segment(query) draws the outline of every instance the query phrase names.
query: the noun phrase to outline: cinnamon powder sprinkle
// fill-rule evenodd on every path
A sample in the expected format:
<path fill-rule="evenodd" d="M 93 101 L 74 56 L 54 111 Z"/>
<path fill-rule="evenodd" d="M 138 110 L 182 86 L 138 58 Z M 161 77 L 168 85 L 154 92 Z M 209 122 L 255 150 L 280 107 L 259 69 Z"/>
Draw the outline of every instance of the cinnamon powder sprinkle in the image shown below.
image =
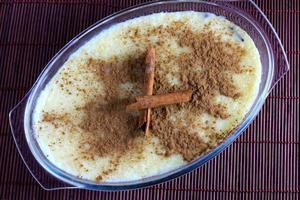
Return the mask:
<path fill-rule="evenodd" d="M 137 96 L 142 94 L 144 71 L 144 59 L 147 47 L 151 45 L 156 49 L 157 54 L 154 89 L 154 94 L 167 93 L 179 90 L 193 89 L 193 94 L 190 102 L 153 109 L 150 130 L 153 136 L 159 137 L 160 149 L 156 150 L 160 155 L 169 156 L 175 154 L 181 154 L 186 161 L 191 161 L 212 147 L 208 144 L 204 143 L 189 124 L 193 123 L 192 117 L 185 117 L 184 122 L 173 122 L 169 120 L 173 113 L 180 111 L 197 115 L 206 112 L 215 117 L 225 119 L 229 116 L 226 107 L 212 102 L 213 98 L 219 94 L 235 99 L 240 98 L 240 93 L 233 83 L 231 74 L 243 72 L 240 63 L 246 51 L 239 45 L 223 41 L 208 25 L 200 32 L 195 32 L 183 22 L 174 22 L 171 26 L 150 28 L 144 33 L 133 27 L 122 37 L 132 40 L 141 50 L 131 57 L 115 57 L 108 61 L 89 59 L 86 64 L 85 68 L 94 73 L 97 81 L 102 82 L 105 88 L 105 94 L 97 94 L 94 100 L 86 103 L 83 107 L 77 109 L 84 114 L 78 128 L 83 130 L 80 147 L 82 155 L 92 159 L 97 156 L 115 156 L 111 166 L 96 179 L 101 181 L 103 176 L 107 176 L 117 168 L 121 156 L 133 152 L 142 152 L 143 142 L 148 140 L 142 131 L 135 130 L 139 113 L 127 113 L 124 108 Z M 164 38 L 174 38 L 178 46 L 190 50 L 175 56 L 170 50 L 169 45 L 165 43 Z M 171 74 L 180 80 L 180 84 L 169 84 L 165 74 Z M 170 72 L 168 67 L 172 64 L 179 66 L 178 72 Z M 220 137 L 214 130 L 209 129 L 211 135 L 215 134 L 218 139 L 224 139 L 227 135 Z M 131 90 L 119 86 L 128 82 L 131 83 Z M 159 39 L 155 42 L 148 40 L 153 36 Z M 164 52 L 164 56 L 160 56 L 160 52 Z M 44 119 L 51 120 L 48 116 Z"/>
<path fill-rule="evenodd" d="M 45 122 L 51 123 L 54 127 L 55 128 L 57 128 L 63 124 L 70 124 L 71 122 L 70 117 L 69 119 L 69 114 L 65 113 L 63 114 L 59 114 L 48 112 L 43 112 L 43 116 L 42 121 Z"/>
<path fill-rule="evenodd" d="M 172 35 L 177 39 L 179 46 L 186 47 L 192 51 L 189 53 L 184 53 L 177 57 L 177 62 L 180 67 L 180 75 L 181 85 L 171 85 L 164 80 L 165 74 L 158 70 L 156 76 L 155 93 L 163 93 L 173 91 L 179 89 L 186 89 L 191 88 L 193 91 L 192 101 L 181 105 L 172 105 L 164 108 L 154 109 L 152 121 L 152 128 L 154 135 L 159 138 L 165 149 L 165 155 L 169 155 L 173 153 L 180 153 L 186 161 L 191 161 L 209 148 L 209 144 L 205 144 L 196 134 L 192 132 L 193 127 L 187 127 L 183 124 L 166 122 L 172 114 L 180 110 L 184 110 L 188 113 L 193 113 L 197 115 L 207 112 L 213 116 L 219 118 L 225 119 L 229 116 L 226 111 L 227 108 L 222 105 L 212 103 L 212 100 L 215 95 L 220 94 L 236 99 L 241 95 L 235 87 L 229 74 L 232 73 L 241 73 L 241 68 L 240 63 L 242 58 L 245 54 L 245 50 L 238 45 L 233 45 L 224 41 L 206 26 L 201 33 L 196 33 L 192 31 L 182 23 L 178 22 L 173 24 L 171 28 L 161 31 Z M 192 124 L 194 120 L 187 117 L 185 119 L 186 124 Z M 216 135 L 218 137 L 216 133 L 211 133 Z"/>

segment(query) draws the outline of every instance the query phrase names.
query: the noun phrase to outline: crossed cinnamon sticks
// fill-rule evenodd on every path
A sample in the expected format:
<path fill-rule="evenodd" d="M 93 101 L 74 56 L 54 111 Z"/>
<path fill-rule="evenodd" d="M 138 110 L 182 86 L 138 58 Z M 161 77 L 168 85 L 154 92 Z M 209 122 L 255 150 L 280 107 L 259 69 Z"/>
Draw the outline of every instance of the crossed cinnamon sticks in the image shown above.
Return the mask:
<path fill-rule="evenodd" d="M 153 95 L 154 76 L 155 68 L 155 50 L 153 47 L 149 47 L 145 60 L 145 64 L 144 91 L 144 96 L 139 96 L 135 98 L 137 102 L 127 105 L 126 110 L 127 111 L 141 110 L 139 118 L 139 122 L 138 127 L 139 129 L 145 125 L 145 135 L 149 137 L 149 131 L 151 116 L 151 108 L 179 103 L 188 102 L 191 98 L 192 94 L 192 90 L 187 90 L 164 94 Z"/>

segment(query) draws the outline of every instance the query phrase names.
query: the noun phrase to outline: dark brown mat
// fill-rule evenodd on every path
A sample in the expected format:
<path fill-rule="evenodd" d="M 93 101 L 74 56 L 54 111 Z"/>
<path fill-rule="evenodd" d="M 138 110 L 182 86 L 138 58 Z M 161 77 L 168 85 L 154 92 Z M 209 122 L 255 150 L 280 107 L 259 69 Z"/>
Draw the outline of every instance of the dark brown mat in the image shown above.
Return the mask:
<path fill-rule="evenodd" d="M 299 0 L 255 0 L 271 21 L 279 35 L 287 52 L 290 65 L 290 71 L 276 86 L 267 99 L 259 115 L 242 136 L 221 154 L 200 168 L 184 176 L 169 182 L 152 187 L 133 191 L 115 192 L 100 192 L 80 190 L 65 190 L 46 192 L 38 185 L 27 170 L 20 157 L 13 141 L 8 122 L 8 112 L 27 92 L 43 68 L 51 58 L 59 49 L 76 35 L 93 23 L 102 18 L 119 10 L 143 2 L 139 0 L 103 0 L 98 2 L 94 1 L 74 0 L 54 0 L 50 1 L 42 0 L 22 0 L 6 1 L 0 0 L 0 7 L 0 199 L 80 199 L 87 198 L 110 199 L 131 199 L 135 197 L 139 199 L 167 198 L 176 199 L 300 199 L 300 193 L 300 157 L 299 102 L 300 96 L 299 92 L 300 80 L 299 74 L 300 40 L 300 5 Z"/>

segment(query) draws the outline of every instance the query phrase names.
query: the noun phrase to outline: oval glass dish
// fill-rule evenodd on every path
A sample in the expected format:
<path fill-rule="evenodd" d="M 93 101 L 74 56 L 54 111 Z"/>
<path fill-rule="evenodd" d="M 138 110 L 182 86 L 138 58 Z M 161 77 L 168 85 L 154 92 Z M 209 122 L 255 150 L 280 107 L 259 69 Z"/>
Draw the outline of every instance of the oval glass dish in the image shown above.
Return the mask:
<path fill-rule="evenodd" d="M 288 62 L 284 50 L 276 33 L 270 23 L 260 9 L 251 1 L 196 1 L 161 1 L 143 4 L 138 6 L 132 7 L 110 16 L 96 23 L 81 33 L 61 49 L 51 60 L 47 65 L 31 89 L 21 101 L 10 113 L 10 124 L 16 145 L 23 160 L 30 172 L 43 188 L 47 190 L 65 188 L 83 188 L 95 190 L 119 190 L 139 188 L 163 182 L 177 177 L 189 172 L 202 165 L 217 155 L 232 143 L 248 126 L 253 120 L 258 113 L 271 89 L 276 83 L 289 69 Z M 48 160 L 41 150 L 35 138 L 32 123 L 32 115 L 39 95 L 46 85 L 67 60 L 71 54 L 97 34 L 115 24 L 137 17 L 162 12 L 191 11 L 208 12 L 223 16 L 245 30 L 251 37 L 254 41 L 259 52 L 262 65 L 262 76 L 258 95 L 254 103 L 242 122 L 229 137 L 213 150 L 186 165 L 171 171 L 157 175 L 134 181 L 106 183 L 106 182 L 99 183 L 83 179 L 69 174 L 58 168 Z"/>

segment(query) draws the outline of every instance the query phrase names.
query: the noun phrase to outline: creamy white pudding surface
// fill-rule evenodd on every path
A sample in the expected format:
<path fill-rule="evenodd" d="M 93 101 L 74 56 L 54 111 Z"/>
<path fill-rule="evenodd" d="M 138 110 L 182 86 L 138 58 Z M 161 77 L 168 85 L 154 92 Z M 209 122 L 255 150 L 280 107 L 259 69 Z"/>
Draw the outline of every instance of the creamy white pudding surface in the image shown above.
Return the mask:
<path fill-rule="evenodd" d="M 33 116 L 36 139 L 46 157 L 59 168 L 78 177 L 99 182 L 106 182 L 136 180 L 172 170 L 188 163 L 211 150 L 226 138 L 244 118 L 253 104 L 258 93 L 261 75 L 261 65 L 258 51 L 253 41 L 246 32 L 236 25 L 222 17 L 213 14 L 188 11 L 186 12 L 161 13 L 140 17 L 115 25 L 97 35 L 72 54 L 40 94 Z M 156 49 L 156 60 L 154 94 L 165 93 L 192 88 L 193 94 L 191 102 L 157 108 L 152 110 L 151 135 L 146 137 L 142 130 L 136 130 L 139 112 L 126 113 L 125 108 L 138 95 L 142 94 L 145 67 L 144 62 L 146 50 L 150 45 Z"/>

